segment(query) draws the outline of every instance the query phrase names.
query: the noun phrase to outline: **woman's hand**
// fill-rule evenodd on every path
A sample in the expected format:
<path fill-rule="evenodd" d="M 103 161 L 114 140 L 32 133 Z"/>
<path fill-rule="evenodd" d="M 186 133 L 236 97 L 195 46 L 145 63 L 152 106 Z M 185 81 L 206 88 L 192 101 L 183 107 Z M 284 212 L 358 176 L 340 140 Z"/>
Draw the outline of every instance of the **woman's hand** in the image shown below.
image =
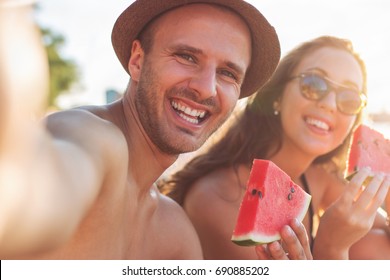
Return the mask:
<path fill-rule="evenodd" d="M 302 223 L 295 219 L 293 219 L 290 224 L 283 227 L 280 233 L 282 242 L 277 241 L 267 244 L 260 245 L 256 246 L 256 252 L 259 258 L 263 260 L 287 260 L 291 259 L 298 260 L 311 260 L 312 256 L 306 230 L 305 229 Z"/>
<path fill-rule="evenodd" d="M 369 168 L 363 168 L 357 173 L 347 185 L 344 192 L 325 212 L 321 218 L 319 228 L 315 240 L 313 254 L 315 259 L 348 259 L 349 248 L 356 242 L 368 233 L 374 222 L 377 213 L 377 209 L 381 206 L 385 199 L 390 185 L 390 177 L 383 174 L 376 174 L 367 186 L 363 188 L 363 184 L 367 177 L 372 176 L 371 172 Z"/>

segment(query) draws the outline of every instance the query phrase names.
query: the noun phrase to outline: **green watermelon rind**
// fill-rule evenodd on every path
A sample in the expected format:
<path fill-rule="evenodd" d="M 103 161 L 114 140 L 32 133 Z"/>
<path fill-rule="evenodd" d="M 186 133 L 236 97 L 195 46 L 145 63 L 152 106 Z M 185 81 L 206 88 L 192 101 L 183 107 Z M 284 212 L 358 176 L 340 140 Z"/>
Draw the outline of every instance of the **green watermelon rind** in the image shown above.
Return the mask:
<path fill-rule="evenodd" d="M 347 175 L 345 178 L 347 181 L 351 181 L 353 177 L 357 174 L 357 171 L 356 171 L 354 172 L 353 172 Z"/>
<path fill-rule="evenodd" d="M 256 237 L 251 234 L 249 235 L 248 235 L 237 237 L 233 236 L 232 239 L 233 242 L 238 245 L 243 246 L 253 246 L 257 245 L 270 243 L 281 239 L 281 236 L 279 235 L 270 237 L 270 236 L 265 237 L 262 235 L 259 236 L 261 237 Z M 260 241 L 254 241 L 256 240 L 262 240 Z"/>
<path fill-rule="evenodd" d="M 281 239 L 281 237 L 279 233 L 269 236 L 271 235 L 267 235 L 257 234 L 252 232 L 248 234 L 239 236 L 235 235 L 232 236 L 231 241 L 238 245 L 243 246 L 254 246 L 263 244 L 267 244 Z M 302 211 L 297 215 L 296 219 L 301 223 L 306 214 L 308 210 L 311 200 L 311 195 L 310 195 L 305 192 L 304 193 L 305 199 L 303 204 Z"/>

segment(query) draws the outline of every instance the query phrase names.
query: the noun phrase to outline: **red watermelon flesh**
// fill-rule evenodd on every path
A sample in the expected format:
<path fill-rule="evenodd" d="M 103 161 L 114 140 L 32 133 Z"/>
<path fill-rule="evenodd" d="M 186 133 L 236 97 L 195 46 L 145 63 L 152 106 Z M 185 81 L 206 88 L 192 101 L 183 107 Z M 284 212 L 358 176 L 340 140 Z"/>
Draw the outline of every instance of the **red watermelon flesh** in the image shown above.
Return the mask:
<path fill-rule="evenodd" d="M 300 222 L 304 218 L 311 200 L 311 196 L 305 192 L 302 188 L 294 183 L 289 176 L 271 161 L 255 159 L 250 174 L 245 194 L 240 207 L 238 217 L 231 241 L 243 246 L 248 246 L 272 242 L 281 238 L 279 233 L 283 226 L 290 223 L 293 218 L 297 218 Z"/>
<path fill-rule="evenodd" d="M 370 167 L 375 172 L 379 172 L 390 173 L 390 140 L 385 138 L 381 133 L 365 125 L 360 125 L 355 131 L 353 135 L 352 142 L 350 147 L 347 168 L 347 176 L 352 174 L 363 167 Z"/>

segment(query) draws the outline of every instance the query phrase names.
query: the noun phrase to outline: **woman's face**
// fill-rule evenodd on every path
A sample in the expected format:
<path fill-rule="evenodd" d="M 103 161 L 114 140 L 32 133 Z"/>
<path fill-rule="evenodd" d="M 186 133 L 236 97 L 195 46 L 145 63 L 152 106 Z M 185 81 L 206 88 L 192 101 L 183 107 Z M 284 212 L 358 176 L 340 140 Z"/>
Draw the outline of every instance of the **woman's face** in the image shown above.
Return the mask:
<path fill-rule="evenodd" d="M 299 78 L 290 80 L 286 86 L 281 99 L 276 105 L 276 109 L 280 111 L 281 122 L 284 133 L 283 138 L 283 149 L 298 149 L 307 155 L 315 157 L 325 154 L 333 150 L 341 144 L 350 131 L 356 119 L 356 115 L 348 115 L 339 111 L 336 101 L 337 89 L 340 86 L 352 89 L 358 92 L 362 91 L 363 81 L 363 73 L 357 61 L 351 54 L 346 51 L 329 47 L 324 47 L 305 56 L 292 73 L 292 77 L 308 72 L 313 73 L 330 80 L 336 84 L 336 90 L 332 90 L 323 98 L 319 100 L 310 100 L 304 97 L 301 93 Z"/>

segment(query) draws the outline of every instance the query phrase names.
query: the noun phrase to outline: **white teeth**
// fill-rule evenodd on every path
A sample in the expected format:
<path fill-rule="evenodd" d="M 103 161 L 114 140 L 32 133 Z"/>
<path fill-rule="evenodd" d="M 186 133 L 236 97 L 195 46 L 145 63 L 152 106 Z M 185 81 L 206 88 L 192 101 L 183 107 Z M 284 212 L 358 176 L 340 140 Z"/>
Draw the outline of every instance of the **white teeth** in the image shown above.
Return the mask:
<path fill-rule="evenodd" d="M 316 119 L 308 118 L 307 117 L 306 122 L 309 124 L 315 126 L 324 130 L 329 130 L 329 125 L 324 122 L 321 121 Z"/>
<path fill-rule="evenodd" d="M 206 111 L 202 111 L 194 109 L 192 109 L 189 107 L 187 107 L 174 101 L 172 101 L 171 104 L 175 109 L 182 112 L 186 114 L 187 115 L 182 114 L 178 114 L 186 120 L 191 122 L 192 123 L 197 123 L 199 122 L 198 119 L 194 119 L 187 116 L 190 116 L 196 118 L 202 118 L 206 115 Z"/>
<path fill-rule="evenodd" d="M 181 113 L 179 115 L 184 119 L 189 122 L 194 124 L 198 124 L 199 123 L 198 119 L 191 118 Z"/>
<path fill-rule="evenodd" d="M 187 107 L 187 109 L 186 107 L 184 112 L 187 113 L 185 114 L 191 115 L 191 109 Z"/>

